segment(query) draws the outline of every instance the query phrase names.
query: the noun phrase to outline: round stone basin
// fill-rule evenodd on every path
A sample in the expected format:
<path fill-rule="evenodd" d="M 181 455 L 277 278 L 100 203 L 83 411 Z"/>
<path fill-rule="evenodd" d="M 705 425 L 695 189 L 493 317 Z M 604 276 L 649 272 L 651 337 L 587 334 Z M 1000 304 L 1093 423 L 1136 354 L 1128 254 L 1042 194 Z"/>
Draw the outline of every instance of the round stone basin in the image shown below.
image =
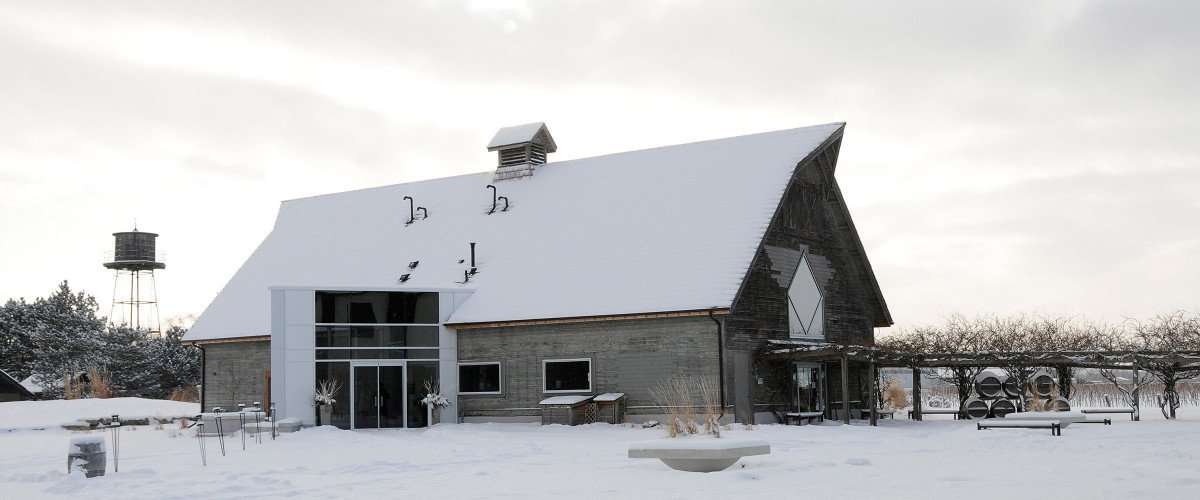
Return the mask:
<path fill-rule="evenodd" d="M 691 472 L 712 472 L 724 470 L 736 463 L 743 456 L 770 454 L 770 446 L 767 441 L 759 439 L 737 439 L 702 437 L 667 438 L 634 443 L 629 446 L 628 458 L 657 458 L 673 469 Z"/>

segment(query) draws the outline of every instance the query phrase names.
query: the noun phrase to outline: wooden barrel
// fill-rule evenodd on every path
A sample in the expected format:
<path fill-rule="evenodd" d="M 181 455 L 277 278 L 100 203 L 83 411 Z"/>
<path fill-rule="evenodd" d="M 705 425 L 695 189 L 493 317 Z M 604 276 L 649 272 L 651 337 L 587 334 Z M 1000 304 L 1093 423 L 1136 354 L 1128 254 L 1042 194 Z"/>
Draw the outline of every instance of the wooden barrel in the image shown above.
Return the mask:
<path fill-rule="evenodd" d="M 86 478 L 104 475 L 106 467 L 106 455 L 104 437 L 92 436 L 72 438 L 68 451 L 67 463 L 68 473 L 80 471 L 85 473 Z"/>
<path fill-rule="evenodd" d="M 1047 401 L 1046 407 L 1048 411 L 1070 411 L 1071 408 L 1067 399 L 1061 396 L 1056 396 Z"/>
<path fill-rule="evenodd" d="M 999 399 L 992 401 L 990 412 L 992 417 L 1003 418 L 1003 417 L 1016 411 L 1016 406 L 1014 402 L 1008 399 Z"/>
<path fill-rule="evenodd" d="M 964 406 L 968 415 L 972 418 L 984 418 L 988 417 L 990 409 L 989 404 L 985 401 L 976 397 L 971 397 L 966 400 Z"/>
<path fill-rule="evenodd" d="M 1020 388 L 1017 379 L 1011 376 L 1003 376 L 1001 380 L 1003 392 L 1005 397 L 1012 398 L 1021 397 Z"/>
<path fill-rule="evenodd" d="M 989 371 L 985 371 L 976 376 L 974 384 L 976 391 L 981 398 L 988 399 L 998 397 L 1002 391 L 1002 382 L 998 375 Z"/>
<path fill-rule="evenodd" d="M 1055 379 L 1047 372 L 1043 371 L 1039 371 L 1030 376 L 1030 385 L 1035 395 L 1043 398 L 1048 397 L 1051 395 L 1055 386 Z"/>

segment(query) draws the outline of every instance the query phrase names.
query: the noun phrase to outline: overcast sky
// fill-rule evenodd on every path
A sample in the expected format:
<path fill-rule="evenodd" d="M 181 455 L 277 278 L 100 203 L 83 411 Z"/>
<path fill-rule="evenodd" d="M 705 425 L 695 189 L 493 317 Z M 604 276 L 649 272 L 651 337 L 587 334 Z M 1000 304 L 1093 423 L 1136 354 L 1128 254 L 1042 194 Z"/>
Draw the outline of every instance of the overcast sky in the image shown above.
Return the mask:
<path fill-rule="evenodd" d="M 199 314 L 269 231 L 282 199 L 488 170 L 495 164 L 484 146 L 498 127 L 545 120 L 559 145 L 557 160 L 839 121 L 848 121 L 837 176 L 898 327 L 934 322 L 947 313 L 1059 313 L 1112 321 L 1200 307 L 1200 2 L 1075 2 L 830 2 L 467 2 L 0 2 L 0 299 L 45 296 L 63 279 L 109 303 L 113 276 L 101 264 L 115 230 L 156 231 L 169 267 L 157 275 L 162 316 Z"/>

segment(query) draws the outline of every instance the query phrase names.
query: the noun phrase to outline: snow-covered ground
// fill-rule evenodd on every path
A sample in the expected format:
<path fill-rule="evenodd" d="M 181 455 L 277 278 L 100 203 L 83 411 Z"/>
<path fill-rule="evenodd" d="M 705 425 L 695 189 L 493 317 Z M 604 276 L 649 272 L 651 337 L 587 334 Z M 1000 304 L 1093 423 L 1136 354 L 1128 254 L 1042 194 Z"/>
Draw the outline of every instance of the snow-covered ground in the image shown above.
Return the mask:
<path fill-rule="evenodd" d="M 790 498 L 840 495 L 898 498 L 1008 498 L 1025 494 L 1047 498 L 1192 498 L 1200 494 L 1200 410 L 1188 408 L 1180 421 L 1166 421 L 1154 416 L 1142 422 L 1130 422 L 1126 415 L 1113 415 L 1114 425 L 1074 425 L 1055 438 L 1047 430 L 976 430 L 972 422 L 941 419 L 918 422 L 884 420 L 879 428 L 833 424 L 800 427 L 763 424 L 750 431 L 734 425 L 726 437 L 765 439 L 771 443 L 771 455 L 747 457 L 728 471 L 706 474 L 673 471 L 656 460 L 625 458 L 629 443 L 660 437 L 662 430 L 603 425 L 571 427 L 518 424 L 439 425 L 428 430 L 350 431 L 327 428 L 306 429 L 242 449 L 240 438 L 226 440 L 227 455 L 222 458 L 215 438 L 208 438 L 208 467 L 201 467 L 198 440 L 170 429 L 128 428 L 121 432 L 120 473 L 112 473 L 110 448 L 109 475 L 91 479 L 64 472 L 67 443 L 76 433 L 55 429 L 0 432 L 0 496 L 8 498 L 71 496 L 91 498 L 208 497 L 533 497 L 544 498 L 569 496 L 655 498 L 772 496 Z"/>
<path fill-rule="evenodd" d="M 199 404 L 164 400 L 155 400 L 139 398 L 113 398 L 109 399 L 91 399 L 7 402 L 0 403 L 0 432 L 8 430 L 52 427 L 82 419 L 91 419 L 110 416 L 116 414 L 125 419 L 153 417 L 168 417 L 193 416 L 199 413 Z"/>

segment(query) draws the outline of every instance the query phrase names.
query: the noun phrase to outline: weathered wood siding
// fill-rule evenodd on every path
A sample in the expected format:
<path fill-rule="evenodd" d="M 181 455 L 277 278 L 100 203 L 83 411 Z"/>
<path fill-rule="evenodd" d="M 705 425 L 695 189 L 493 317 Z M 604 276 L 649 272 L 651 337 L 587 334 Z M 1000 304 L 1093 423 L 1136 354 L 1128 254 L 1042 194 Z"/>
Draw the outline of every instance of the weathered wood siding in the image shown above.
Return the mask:
<path fill-rule="evenodd" d="M 210 411 L 213 407 L 220 406 L 226 411 L 236 411 L 238 403 L 249 405 L 256 401 L 266 404 L 267 396 L 266 375 L 270 369 L 270 341 L 251 341 L 249 342 L 234 342 L 205 345 L 203 399 L 204 411 Z"/>
<path fill-rule="evenodd" d="M 590 358 L 592 362 L 592 391 L 579 394 L 626 393 L 628 406 L 654 405 L 648 389 L 675 375 L 717 376 L 717 326 L 708 316 L 694 317 L 577 323 L 556 325 L 539 325 L 461 330 L 458 336 L 458 355 L 461 362 L 500 362 L 502 366 L 502 395 L 459 395 L 459 408 L 466 416 L 517 414 L 521 412 L 493 412 L 503 409 L 536 407 L 538 402 L 555 394 L 543 393 L 542 361 L 547 359 Z"/>
<path fill-rule="evenodd" d="M 839 137 L 817 154 L 800 164 L 764 237 L 763 244 L 753 260 L 741 289 L 726 320 L 726 346 L 730 351 L 756 352 L 762 349 L 768 339 L 789 339 L 787 285 L 792 280 L 780 273 L 795 272 L 795 263 L 770 261 L 772 256 L 781 261 L 802 251 L 808 252 L 814 276 L 824 295 L 824 334 L 828 341 L 870 345 L 874 344 L 873 327 L 878 323 L 881 306 L 876 299 L 874 286 L 853 234 L 853 225 L 843 215 L 833 171 L 840 145 Z M 787 383 L 789 368 L 756 361 L 753 368 L 754 402 L 758 404 L 791 401 L 783 384 Z M 830 399 L 840 399 L 840 379 L 836 364 L 827 365 Z M 851 394 L 865 394 L 859 372 L 864 367 L 853 364 L 851 368 Z M 736 379 L 747 375 L 734 372 L 730 377 Z"/>

